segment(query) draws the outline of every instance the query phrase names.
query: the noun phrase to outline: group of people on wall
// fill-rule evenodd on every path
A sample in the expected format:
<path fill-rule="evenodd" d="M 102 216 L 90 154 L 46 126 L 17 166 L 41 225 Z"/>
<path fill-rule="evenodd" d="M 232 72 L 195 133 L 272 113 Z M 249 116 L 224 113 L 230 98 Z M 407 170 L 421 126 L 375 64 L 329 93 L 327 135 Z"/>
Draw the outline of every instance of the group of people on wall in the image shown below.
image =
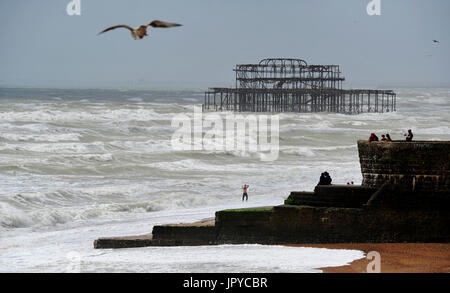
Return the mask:
<path fill-rule="evenodd" d="M 376 142 L 380 141 L 383 142 L 392 142 L 392 140 L 389 134 L 382 135 L 380 140 L 376 134 L 372 133 L 369 139 L 369 142 Z M 332 183 L 332 179 L 329 173 L 327 172 L 323 172 L 320 177 L 319 181 L 317 185 L 331 185 Z M 409 128 L 408 133 L 404 134 L 405 137 L 407 142 L 411 142 L 414 136 L 411 129 L 410 130 Z M 247 190 L 249 186 L 250 185 L 245 185 L 241 188 L 243 189 L 243 194 L 242 201 L 247 200 L 248 200 Z M 354 185 L 353 181 L 347 183 L 347 185 Z"/>
<path fill-rule="evenodd" d="M 392 140 L 389 134 L 384 135 L 383 133 L 381 140 L 378 137 L 375 133 L 372 133 L 369 138 L 369 142 L 374 142 L 378 141 L 385 142 L 392 142 Z M 411 142 L 414 136 L 411 129 L 409 129 L 407 134 L 404 134 L 405 137 L 407 142 Z"/>
<path fill-rule="evenodd" d="M 384 142 L 391 142 L 393 141 L 390 136 L 389 134 L 382 135 L 380 140 L 376 134 L 372 133 L 369 139 L 369 142 L 379 141 Z M 328 172 L 323 172 L 320 177 L 319 182 L 317 185 L 331 185 L 332 180 Z M 410 130 L 409 128 L 408 133 L 404 134 L 405 137 L 407 142 L 411 142 L 414 136 L 411 129 Z M 347 185 L 354 185 L 353 181 L 347 183 Z"/>

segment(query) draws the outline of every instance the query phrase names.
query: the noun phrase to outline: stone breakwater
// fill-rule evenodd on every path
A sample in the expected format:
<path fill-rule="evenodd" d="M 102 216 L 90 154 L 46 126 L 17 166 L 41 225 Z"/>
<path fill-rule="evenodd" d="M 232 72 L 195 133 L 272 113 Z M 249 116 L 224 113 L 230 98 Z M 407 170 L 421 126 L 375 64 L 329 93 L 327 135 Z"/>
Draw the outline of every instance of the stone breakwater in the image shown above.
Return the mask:
<path fill-rule="evenodd" d="M 439 242 L 448 243 L 450 239 L 449 223 L 450 185 L 449 180 L 450 142 L 394 142 L 390 143 L 358 141 L 358 145 L 363 181 L 361 186 L 334 185 L 326 186 L 317 186 L 313 192 L 294 191 L 288 196 L 283 205 L 248 209 L 226 210 L 216 212 L 215 220 L 199 223 L 155 226 L 151 235 L 113 238 L 101 238 L 94 241 L 94 248 L 118 248 L 148 246 L 237 244 L 249 243 L 272 244 L 335 243 L 348 243 Z"/>
<path fill-rule="evenodd" d="M 363 179 L 362 185 L 370 187 L 378 188 L 387 183 L 393 184 L 405 191 L 417 191 L 430 193 L 437 192 L 448 192 L 450 188 L 450 142 L 427 141 L 418 141 L 409 143 L 405 142 L 394 142 L 390 143 L 358 141 L 358 148 Z"/>

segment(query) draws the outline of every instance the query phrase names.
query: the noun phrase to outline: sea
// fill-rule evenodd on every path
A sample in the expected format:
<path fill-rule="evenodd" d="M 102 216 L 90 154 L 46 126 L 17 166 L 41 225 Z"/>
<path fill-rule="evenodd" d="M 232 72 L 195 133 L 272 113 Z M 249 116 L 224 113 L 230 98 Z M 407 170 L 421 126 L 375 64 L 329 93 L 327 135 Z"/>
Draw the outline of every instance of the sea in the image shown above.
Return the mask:
<path fill-rule="evenodd" d="M 196 108 L 201 107 L 204 96 L 203 90 L 61 89 L 0 88 L 0 272 L 151 272 L 282 273 L 322 272 L 319 268 L 344 265 L 365 256 L 362 251 L 350 250 L 259 245 L 229 245 L 186 247 L 157 247 L 95 250 L 92 242 L 99 237 L 149 234 L 154 225 L 192 222 L 213 218 L 216 210 L 281 205 L 291 191 L 312 191 L 322 172 L 329 171 L 334 184 L 361 183 L 362 178 L 356 141 L 368 139 L 372 131 L 378 135 L 389 133 L 392 138 L 403 140 L 408 129 L 412 129 L 415 140 L 450 140 L 450 88 L 397 88 L 397 111 L 386 113 L 369 113 L 354 115 L 323 113 L 277 113 L 279 132 L 276 160 L 263 160 L 262 150 L 244 150 L 178 149 L 173 147 L 173 137 L 178 129 L 173 117 L 194 117 Z M 248 184 L 248 201 L 242 203 L 242 188 L 243 184 Z M 243 114 L 273 117 L 274 113 Z M 221 112 L 219 118 L 231 113 Z"/>

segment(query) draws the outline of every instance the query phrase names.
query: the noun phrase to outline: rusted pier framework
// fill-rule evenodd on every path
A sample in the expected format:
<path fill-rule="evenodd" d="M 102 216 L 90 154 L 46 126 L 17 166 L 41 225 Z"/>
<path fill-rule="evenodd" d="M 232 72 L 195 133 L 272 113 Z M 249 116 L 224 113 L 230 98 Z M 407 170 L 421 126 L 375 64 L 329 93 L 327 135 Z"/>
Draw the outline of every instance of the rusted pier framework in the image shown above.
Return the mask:
<path fill-rule="evenodd" d="M 396 94 L 390 90 L 379 90 L 357 89 L 346 90 L 342 89 L 342 84 L 345 79 L 341 74 L 338 65 L 308 65 L 303 59 L 265 59 L 256 64 L 246 64 L 236 65 L 235 71 L 236 75 L 236 88 L 211 88 L 206 92 L 203 106 L 203 110 L 224 111 L 255 112 L 332 112 L 350 114 L 356 114 L 368 112 L 389 112 L 396 111 Z"/>

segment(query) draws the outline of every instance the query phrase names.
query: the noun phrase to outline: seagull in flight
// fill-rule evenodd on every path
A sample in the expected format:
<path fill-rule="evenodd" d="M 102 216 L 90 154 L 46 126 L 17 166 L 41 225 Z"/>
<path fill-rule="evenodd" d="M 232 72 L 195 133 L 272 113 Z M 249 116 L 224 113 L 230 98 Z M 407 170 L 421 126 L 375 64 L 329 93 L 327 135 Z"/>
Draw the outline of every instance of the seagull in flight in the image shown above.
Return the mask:
<path fill-rule="evenodd" d="M 433 40 L 434 43 L 441 43 L 437 40 Z"/>
<path fill-rule="evenodd" d="M 127 25 L 117 25 L 109 27 L 99 33 L 98 35 L 118 28 L 125 28 L 131 31 L 131 35 L 135 40 L 140 40 L 144 38 L 146 36 L 148 36 L 147 32 L 147 28 L 150 26 L 157 28 L 165 28 L 181 26 L 183 25 L 175 23 L 161 21 L 159 20 L 154 20 L 146 25 L 142 25 L 134 28 Z"/>

